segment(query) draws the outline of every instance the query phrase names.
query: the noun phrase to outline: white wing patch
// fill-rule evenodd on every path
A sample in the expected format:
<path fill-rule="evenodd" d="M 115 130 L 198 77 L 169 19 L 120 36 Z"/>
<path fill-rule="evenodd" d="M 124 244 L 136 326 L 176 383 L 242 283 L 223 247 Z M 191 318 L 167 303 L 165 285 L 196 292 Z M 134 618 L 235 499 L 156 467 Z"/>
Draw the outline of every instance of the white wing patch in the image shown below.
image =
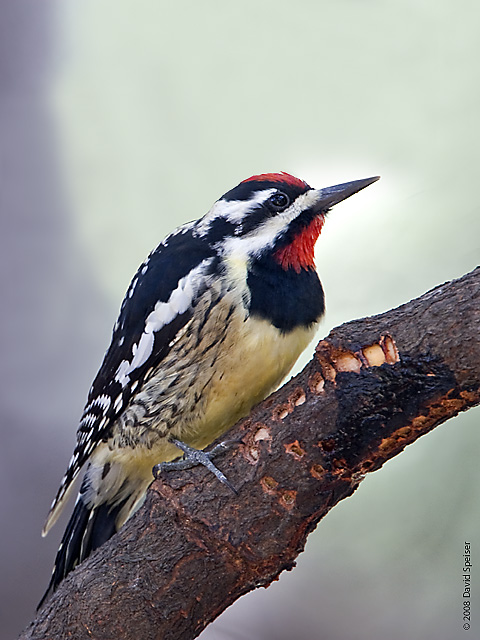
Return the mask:
<path fill-rule="evenodd" d="M 175 318 L 188 310 L 203 280 L 203 275 L 212 259 L 208 258 L 203 261 L 178 282 L 177 288 L 173 290 L 167 302 L 158 301 L 153 310 L 146 318 L 144 330 L 138 342 L 133 344 L 131 361 L 123 360 L 118 367 L 115 378 L 124 388 L 129 382 L 131 373 L 143 365 L 148 359 L 153 351 L 155 336 L 154 334 L 172 322 Z"/>

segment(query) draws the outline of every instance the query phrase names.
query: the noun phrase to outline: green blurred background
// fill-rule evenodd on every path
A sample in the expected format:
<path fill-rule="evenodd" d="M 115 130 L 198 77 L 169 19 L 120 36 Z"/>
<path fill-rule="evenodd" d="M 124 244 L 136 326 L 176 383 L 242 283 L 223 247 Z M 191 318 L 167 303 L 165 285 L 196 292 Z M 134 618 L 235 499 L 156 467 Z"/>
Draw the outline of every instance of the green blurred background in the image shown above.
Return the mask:
<path fill-rule="evenodd" d="M 383 180 L 334 209 L 317 244 L 317 262 L 327 297 L 327 314 L 320 335 L 346 320 L 387 310 L 477 266 L 480 254 L 479 177 L 480 156 L 479 5 L 474 1 L 384 0 L 196 2 L 148 0 L 2 0 L 0 24 L 0 350 L 2 361 L 0 380 L 1 637 L 15 637 L 34 615 L 34 608 L 46 586 L 65 517 L 45 541 L 40 538 L 42 523 L 72 450 L 77 423 L 89 387 L 109 342 L 111 329 L 130 278 L 147 253 L 176 225 L 204 214 L 216 198 L 252 173 L 286 170 L 319 187 L 378 174 Z M 433 431 L 364 481 L 357 492 L 334 509 L 311 536 L 296 568 L 270 587 L 245 596 L 201 636 L 205 640 L 303 640 L 450 639 L 480 637 L 479 412 L 477 408 Z M 462 630 L 462 556 L 465 539 L 473 543 L 473 622 L 470 632 Z"/>

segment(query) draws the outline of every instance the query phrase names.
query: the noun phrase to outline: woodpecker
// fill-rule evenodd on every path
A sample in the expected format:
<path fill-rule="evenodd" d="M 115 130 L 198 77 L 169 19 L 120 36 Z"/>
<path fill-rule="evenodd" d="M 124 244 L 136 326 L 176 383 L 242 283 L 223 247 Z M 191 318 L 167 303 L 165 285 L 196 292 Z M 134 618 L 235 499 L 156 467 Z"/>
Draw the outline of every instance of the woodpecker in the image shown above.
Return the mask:
<path fill-rule="evenodd" d="M 84 464 L 86 469 L 71 519 L 67 526 L 57 554 L 50 584 L 40 606 L 74 567 L 110 538 L 143 502 L 147 488 L 153 480 L 152 467 L 179 457 L 180 448 L 204 449 L 279 385 L 312 339 L 325 310 L 323 289 L 314 264 L 314 247 L 330 208 L 376 181 L 378 176 L 321 189 L 311 188 L 307 183 L 284 172 L 254 175 L 223 195 L 203 217 L 177 228 L 143 261 L 126 292 L 105 358 L 90 389 L 78 430 L 73 454 L 47 518 L 43 536 L 55 522 Z"/>

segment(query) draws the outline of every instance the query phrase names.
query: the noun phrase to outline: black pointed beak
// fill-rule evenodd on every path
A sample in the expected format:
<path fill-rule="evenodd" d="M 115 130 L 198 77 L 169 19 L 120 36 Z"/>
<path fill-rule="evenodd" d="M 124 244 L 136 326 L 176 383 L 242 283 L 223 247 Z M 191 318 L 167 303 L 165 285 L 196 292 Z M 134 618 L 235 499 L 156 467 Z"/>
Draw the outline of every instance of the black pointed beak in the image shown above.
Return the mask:
<path fill-rule="evenodd" d="M 319 213 L 324 211 L 370 185 L 379 180 L 379 176 L 378 176 L 357 180 L 317 190 L 318 195 L 318 199 L 315 204 L 315 208 Z"/>

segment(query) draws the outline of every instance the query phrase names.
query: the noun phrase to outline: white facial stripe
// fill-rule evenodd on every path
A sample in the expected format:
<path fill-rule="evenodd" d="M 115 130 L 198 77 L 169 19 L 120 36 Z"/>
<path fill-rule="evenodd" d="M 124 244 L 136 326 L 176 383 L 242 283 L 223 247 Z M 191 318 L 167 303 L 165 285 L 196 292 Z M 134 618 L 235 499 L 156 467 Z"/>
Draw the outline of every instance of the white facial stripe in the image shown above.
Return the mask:
<path fill-rule="evenodd" d="M 204 259 L 200 264 L 179 281 L 177 288 L 173 290 L 167 302 L 158 301 L 153 310 L 146 318 L 144 330 L 138 342 L 132 345 L 132 361 L 123 360 L 118 367 L 115 378 L 124 387 L 129 383 L 129 374 L 144 364 L 150 356 L 153 350 L 155 336 L 154 334 L 170 323 L 178 316 L 187 311 L 203 281 L 203 275 L 212 259 Z"/>
<path fill-rule="evenodd" d="M 202 221 L 197 226 L 197 231 L 201 236 L 207 233 L 213 220 L 220 217 L 225 219 L 229 222 L 236 224 L 241 223 L 249 213 L 259 205 L 263 204 L 277 189 L 272 188 L 267 190 L 260 190 L 254 193 L 253 197 L 248 200 L 234 200 L 230 201 L 220 200 L 215 203 L 210 210 L 204 217 Z"/>
<path fill-rule="evenodd" d="M 254 193 L 253 197 L 246 201 L 233 201 L 227 202 L 223 201 L 223 206 L 221 214 L 230 222 L 235 223 L 241 222 L 249 213 L 253 209 L 257 208 L 257 206 L 262 204 L 277 190 L 273 188 L 266 190 L 261 190 Z M 219 205 L 218 201 L 215 205 Z"/>
<path fill-rule="evenodd" d="M 283 232 L 294 219 L 307 209 L 311 207 L 318 201 L 321 196 L 321 190 L 314 190 L 312 189 L 297 197 L 293 204 L 284 211 L 273 216 L 265 220 L 261 225 L 244 236 L 240 237 L 232 237 L 227 239 L 226 254 L 230 253 L 239 257 L 241 256 L 245 259 L 259 255 L 260 252 L 273 245 L 278 236 Z"/>

